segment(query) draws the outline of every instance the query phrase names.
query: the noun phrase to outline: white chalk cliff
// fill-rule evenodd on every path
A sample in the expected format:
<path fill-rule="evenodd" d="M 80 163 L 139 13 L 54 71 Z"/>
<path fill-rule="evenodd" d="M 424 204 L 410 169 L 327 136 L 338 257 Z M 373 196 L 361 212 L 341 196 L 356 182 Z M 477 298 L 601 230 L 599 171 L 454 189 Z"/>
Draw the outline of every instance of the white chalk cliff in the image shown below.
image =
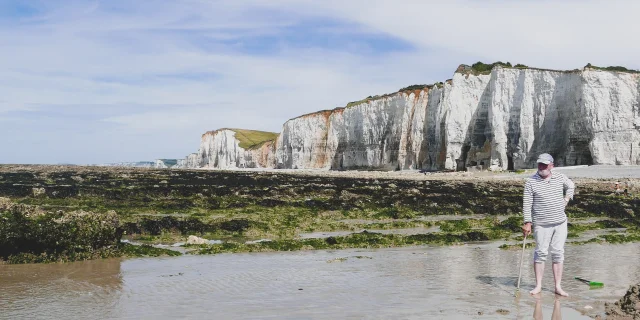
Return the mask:
<path fill-rule="evenodd" d="M 414 169 L 439 170 L 462 170 L 468 167 L 501 170 L 533 167 L 538 153 L 549 152 L 556 158 L 556 165 L 605 164 L 640 165 L 640 73 L 609 71 L 592 68 L 569 71 L 560 71 L 496 66 L 487 74 L 478 74 L 462 65 L 450 80 L 433 85 L 368 99 L 340 108 L 304 115 L 286 122 L 277 138 L 250 149 L 243 149 L 234 129 L 225 129 L 204 133 L 198 153 L 179 161 L 177 168 L 270 168 L 305 169 L 312 168 L 332 170 L 367 169 L 393 170 Z"/>
<path fill-rule="evenodd" d="M 241 132 L 253 132 L 249 130 L 230 129 L 224 128 L 203 134 L 198 152 L 191 154 L 184 159 L 179 160 L 175 168 L 210 168 L 225 169 L 246 168 L 269 167 L 269 159 L 273 153 L 273 141 L 260 141 L 251 148 L 246 149 L 241 147 L 241 141 L 235 136 Z"/>

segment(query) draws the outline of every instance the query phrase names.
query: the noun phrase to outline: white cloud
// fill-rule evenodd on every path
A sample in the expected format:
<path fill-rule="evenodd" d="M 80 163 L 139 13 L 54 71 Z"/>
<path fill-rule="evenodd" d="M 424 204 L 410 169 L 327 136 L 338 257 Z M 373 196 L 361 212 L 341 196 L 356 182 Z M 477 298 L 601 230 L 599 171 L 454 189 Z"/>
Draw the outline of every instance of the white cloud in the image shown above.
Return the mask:
<path fill-rule="evenodd" d="M 306 6 L 295 6 L 295 10 L 311 13 L 327 15 L 362 24 L 372 29 L 404 39 L 425 49 L 442 48 L 490 60 L 506 60 L 517 61 L 543 67 L 566 69 L 583 66 L 590 61 L 595 64 L 610 65 L 625 64 L 631 67 L 640 67 L 637 57 L 640 52 L 640 42 L 632 40 L 634 32 L 640 27 L 640 23 L 635 17 L 640 8 L 640 3 L 633 1 L 578 1 L 574 0 L 556 1 L 473 1 L 469 0 L 435 1 L 407 1 L 363 0 L 343 1 L 328 0 L 324 1 L 309 1 Z M 280 1 L 279 5 L 286 3 L 290 5 L 297 1 Z"/>
<path fill-rule="evenodd" d="M 43 125 L 44 116 L 20 126 L 14 121 L 14 129 L 35 132 L 22 142 L 36 141 L 38 135 L 59 135 L 59 143 L 79 143 L 64 148 L 81 162 L 130 161 L 182 155 L 195 150 L 200 133 L 221 127 L 234 127 L 278 131 L 287 119 L 317 110 L 334 108 L 370 95 L 388 93 L 408 84 L 438 82 L 450 77 L 458 64 L 499 60 L 550 68 L 570 69 L 582 67 L 588 62 L 598 65 L 621 65 L 640 69 L 637 59 L 640 45 L 633 37 L 640 24 L 634 16 L 640 5 L 630 1 L 414 1 L 310 1 L 276 0 L 225 1 L 193 0 L 153 1 L 85 1 L 40 2 L 43 14 L 21 20 L 11 28 L 0 28 L 0 71 L 0 118 L 7 119 L 31 118 L 64 108 L 65 115 L 55 119 L 68 123 L 66 131 Z M 382 35 L 408 43 L 409 50 L 371 54 L 371 49 L 357 42 L 332 47 L 312 42 L 303 47 L 289 41 L 280 41 L 273 51 L 238 51 L 235 45 L 266 36 L 278 38 L 289 27 L 311 22 L 323 33 L 353 37 Z M 0 162 L 49 162 L 61 157 L 42 157 L 36 148 L 18 149 L 0 125 L 0 148 L 10 152 L 0 155 Z M 83 119 L 103 131 L 86 130 L 81 141 L 74 137 L 74 127 L 84 127 Z M 108 153 L 81 153 L 92 138 Z M 164 143 L 147 143 L 155 138 Z M 10 151 L 20 151 L 20 159 Z"/>

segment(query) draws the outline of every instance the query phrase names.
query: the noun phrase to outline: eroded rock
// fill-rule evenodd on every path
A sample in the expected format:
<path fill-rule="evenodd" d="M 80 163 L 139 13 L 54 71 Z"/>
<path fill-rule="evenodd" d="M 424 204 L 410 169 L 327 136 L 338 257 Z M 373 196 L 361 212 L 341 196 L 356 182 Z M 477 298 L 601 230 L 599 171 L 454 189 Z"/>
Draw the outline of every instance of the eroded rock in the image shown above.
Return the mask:
<path fill-rule="evenodd" d="M 607 316 L 606 320 L 607 319 L 621 320 L 623 319 L 636 320 L 640 320 L 640 284 L 637 284 L 630 287 L 626 294 L 618 301 L 614 303 L 605 303 L 605 312 Z"/>

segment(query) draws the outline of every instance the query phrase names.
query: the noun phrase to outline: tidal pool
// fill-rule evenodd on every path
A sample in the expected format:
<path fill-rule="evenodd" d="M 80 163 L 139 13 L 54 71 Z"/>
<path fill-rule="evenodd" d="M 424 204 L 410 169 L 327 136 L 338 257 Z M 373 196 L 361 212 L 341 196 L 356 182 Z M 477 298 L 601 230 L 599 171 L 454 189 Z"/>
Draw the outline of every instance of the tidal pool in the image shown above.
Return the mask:
<path fill-rule="evenodd" d="M 570 245 L 566 247 L 564 288 L 572 296 L 558 300 L 551 291 L 553 282 L 550 264 L 546 269 L 543 292 L 538 300 L 528 294 L 534 283 L 531 267 L 532 250 L 526 251 L 520 298 L 514 298 L 521 250 L 500 250 L 496 241 L 454 246 L 425 246 L 369 250 L 358 249 L 327 251 L 309 251 L 169 257 L 163 258 L 113 259 L 62 264 L 0 265 L 0 319 L 323 319 L 531 319 L 537 307 L 544 319 L 550 319 L 555 307 L 564 319 L 582 319 L 604 313 L 604 302 L 619 300 L 631 284 L 640 282 L 640 244 L 604 245 L 600 244 Z M 573 279 L 574 275 L 606 283 L 603 288 L 593 289 Z"/>

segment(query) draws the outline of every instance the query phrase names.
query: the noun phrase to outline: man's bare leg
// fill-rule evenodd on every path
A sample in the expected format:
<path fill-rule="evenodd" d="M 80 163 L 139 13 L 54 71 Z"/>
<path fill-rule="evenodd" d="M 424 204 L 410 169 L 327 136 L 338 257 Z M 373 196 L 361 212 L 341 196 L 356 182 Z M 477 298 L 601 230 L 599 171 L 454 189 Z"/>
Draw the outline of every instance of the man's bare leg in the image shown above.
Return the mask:
<path fill-rule="evenodd" d="M 563 263 L 561 262 L 559 263 L 553 263 L 552 266 L 555 283 L 555 293 L 562 296 L 566 297 L 569 295 L 564 291 L 562 290 L 561 285 L 562 276 L 563 268 Z"/>
<path fill-rule="evenodd" d="M 534 262 L 534 269 L 536 281 L 536 286 L 532 291 L 531 289 L 530 294 L 534 295 L 540 293 L 542 289 L 542 281 L 545 263 L 544 262 L 540 262 L 538 263 Z"/>

